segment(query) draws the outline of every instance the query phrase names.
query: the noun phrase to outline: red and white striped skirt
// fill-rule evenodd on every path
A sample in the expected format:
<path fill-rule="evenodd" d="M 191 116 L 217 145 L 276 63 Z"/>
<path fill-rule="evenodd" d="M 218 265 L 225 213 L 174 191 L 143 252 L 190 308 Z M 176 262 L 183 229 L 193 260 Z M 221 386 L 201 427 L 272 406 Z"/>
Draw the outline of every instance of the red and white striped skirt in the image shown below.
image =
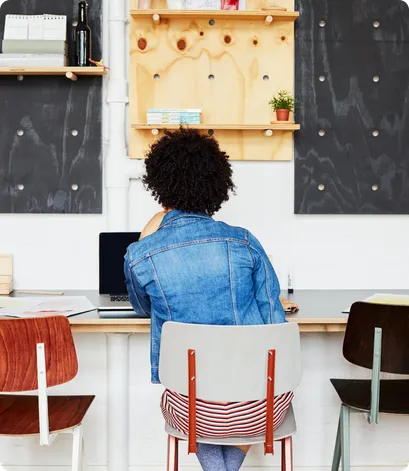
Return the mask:
<path fill-rule="evenodd" d="M 197 419 L 197 435 L 204 438 L 215 437 L 219 438 L 236 437 L 253 437 L 265 434 L 266 410 L 266 400 L 234 403 L 218 403 L 205 401 L 197 399 L 196 415 Z M 172 391 L 165 390 L 160 404 L 165 421 L 172 427 L 184 434 L 188 435 L 188 398 Z M 274 397 L 274 412 L 273 425 L 274 429 L 280 426 L 294 396 L 293 391 Z"/>

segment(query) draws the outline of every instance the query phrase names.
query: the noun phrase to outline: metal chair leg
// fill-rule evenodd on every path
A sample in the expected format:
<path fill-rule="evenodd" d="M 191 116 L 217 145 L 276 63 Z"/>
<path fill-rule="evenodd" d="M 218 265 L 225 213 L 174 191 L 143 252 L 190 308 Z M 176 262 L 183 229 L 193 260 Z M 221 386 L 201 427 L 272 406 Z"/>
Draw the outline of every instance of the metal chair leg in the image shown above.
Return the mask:
<path fill-rule="evenodd" d="M 168 448 L 167 467 L 167 471 L 178 471 L 178 439 L 174 437 L 169 435 L 168 438 Z"/>
<path fill-rule="evenodd" d="M 338 423 L 338 426 L 334 451 L 332 464 L 331 471 L 338 471 L 339 469 L 341 458 L 341 412 Z"/>
<path fill-rule="evenodd" d="M 281 460 L 281 470 L 284 471 L 293 471 L 293 466 L 292 445 L 292 438 L 291 436 L 281 440 L 282 455 Z"/>
<path fill-rule="evenodd" d="M 342 471 L 350 471 L 350 408 L 342 404 L 341 409 L 341 417 L 340 415 L 341 423 L 341 444 L 342 466 Z"/>
<path fill-rule="evenodd" d="M 82 430 L 82 424 L 73 429 L 72 434 L 73 432 L 73 440 L 72 463 L 72 471 L 82 471 L 82 463 L 83 465 L 82 458 L 83 439 Z"/>

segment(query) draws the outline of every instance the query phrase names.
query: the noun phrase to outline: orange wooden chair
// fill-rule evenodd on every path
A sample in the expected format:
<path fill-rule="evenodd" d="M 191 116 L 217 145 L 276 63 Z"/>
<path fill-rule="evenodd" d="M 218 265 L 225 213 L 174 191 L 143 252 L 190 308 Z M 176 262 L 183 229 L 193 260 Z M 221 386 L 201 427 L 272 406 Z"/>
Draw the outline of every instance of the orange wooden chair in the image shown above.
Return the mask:
<path fill-rule="evenodd" d="M 0 435 L 11 436 L 39 435 L 40 445 L 51 445 L 58 433 L 73 433 L 72 471 L 80 471 L 82 467 L 82 421 L 95 396 L 48 396 L 46 388 L 66 383 L 73 379 L 78 371 L 78 363 L 72 335 L 68 319 L 63 315 L 28 319 L 0 319 L 0 393 L 9 393 L 11 394 L 0 394 Z M 37 395 L 17 395 L 10 393 L 37 391 Z"/>

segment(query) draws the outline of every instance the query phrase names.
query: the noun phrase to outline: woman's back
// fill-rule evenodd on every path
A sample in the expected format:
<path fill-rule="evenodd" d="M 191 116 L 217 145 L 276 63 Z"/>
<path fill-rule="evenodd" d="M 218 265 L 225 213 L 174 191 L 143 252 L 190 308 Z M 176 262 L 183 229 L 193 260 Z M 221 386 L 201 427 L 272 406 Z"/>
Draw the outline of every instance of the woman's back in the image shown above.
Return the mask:
<path fill-rule="evenodd" d="M 159 358 L 160 336 L 163 323 L 170 320 L 178 322 L 223 325 L 245 325 L 284 322 L 284 312 L 279 299 L 279 283 L 267 256 L 259 243 L 248 231 L 215 221 L 208 215 L 199 213 L 185 213 L 181 211 L 170 211 L 164 218 L 158 231 L 129 247 L 125 263 L 131 302 L 152 318 L 152 372 L 154 382 L 158 381 L 157 370 Z"/>

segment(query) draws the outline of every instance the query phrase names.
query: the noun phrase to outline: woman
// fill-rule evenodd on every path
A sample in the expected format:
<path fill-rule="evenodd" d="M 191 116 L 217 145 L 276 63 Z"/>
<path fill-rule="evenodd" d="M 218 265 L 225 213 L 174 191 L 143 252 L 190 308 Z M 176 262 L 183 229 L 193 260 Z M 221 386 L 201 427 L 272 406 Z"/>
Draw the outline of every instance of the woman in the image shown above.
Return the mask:
<path fill-rule="evenodd" d="M 247 230 L 214 221 L 211 216 L 218 211 L 234 189 L 231 167 L 225 152 L 221 151 L 216 140 L 193 130 L 181 129 L 175 132 L 168 132 L 151 147 L 146 160 L 146 174 L 143 180 L 146 187 L 163 207 L 163 211 L 155 215 L 142 232 L 140 241 L 129 246 L 125 259 L 125 272 L 130 299 L 135 311 L 151 317 L 151 356 L 152 382 L 160 383 L 158 372 L 161 330 L 165 321 L 221 325 L 247 325 L 285 322 L 284 308 L 279 298 L 280 288 L 276 275 L 266 254 L 258 240 Z M 198 434 L 202 436 L 218 434 L 219 437 L 260 435 L 264 433 L 265 401 L 254 403 L 218 404 L 199 401 L 203 416 L 198 415 Z M 198 458 L 205 471 L 234 471 L 239 469 L 249 448 L 198 444 Z M 165 391 L 162 400 L 162 409 L 165 420 L 183 433 L 187 432 L 186 410 L 187 399 L 171 391 Z M 275 399 L 274 427 L 281 423 L 292 398 L 292 391 Z M 217 415 L 232 417 L 229 426 L 221 425 Z M 297 307 L 286 300 L 286 307 Z M 206 411 L 212 414 L 212 419 L 207 418 Z"/>

